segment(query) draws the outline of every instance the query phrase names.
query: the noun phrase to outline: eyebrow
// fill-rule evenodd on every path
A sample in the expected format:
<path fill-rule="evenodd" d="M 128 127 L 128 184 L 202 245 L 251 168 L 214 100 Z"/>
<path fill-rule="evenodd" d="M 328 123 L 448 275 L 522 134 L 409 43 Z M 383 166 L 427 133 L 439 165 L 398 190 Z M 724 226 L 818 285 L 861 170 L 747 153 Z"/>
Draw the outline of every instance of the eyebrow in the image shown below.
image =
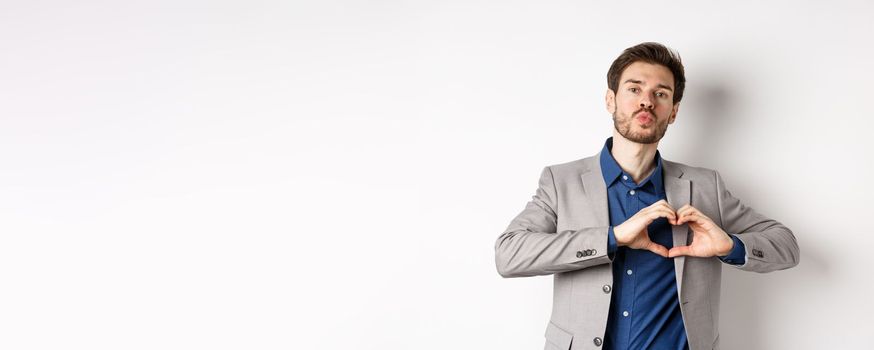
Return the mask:
<path fill-rule="evenodd" d="M 645 85 L 642 81 L 633 79 L 629 79 L 622 83 L 631 83 Z M 670 91 L 673 91 L 672 88 L 666 85 L 662 84 L 657 84 L 656 86 L 660 88 L 666 89 Z"/>

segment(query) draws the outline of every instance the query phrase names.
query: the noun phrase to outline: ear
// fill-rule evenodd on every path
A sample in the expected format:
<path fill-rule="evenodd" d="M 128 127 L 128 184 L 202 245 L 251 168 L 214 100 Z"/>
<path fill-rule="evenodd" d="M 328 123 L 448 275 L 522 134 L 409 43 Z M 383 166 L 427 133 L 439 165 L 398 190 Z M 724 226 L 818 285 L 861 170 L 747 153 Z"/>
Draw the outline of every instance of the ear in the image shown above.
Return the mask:
<path fill-rule="evenodd" d="M 616 107 L 615 98 L 615 94 L 612 90 L 608 88 L 606 92 L 605 98 L 606 106 L 608 113 L 612 114 L 615 113 Z"/>
<path fill-rule="evenodd" d="M 674 104 L 673 105 L 673 106 L 670 118 L 669 119 L 668 123 L 671 124 L 675 121 L 677 113 L 678 113 L 679 106 L 679 102 Z"/>

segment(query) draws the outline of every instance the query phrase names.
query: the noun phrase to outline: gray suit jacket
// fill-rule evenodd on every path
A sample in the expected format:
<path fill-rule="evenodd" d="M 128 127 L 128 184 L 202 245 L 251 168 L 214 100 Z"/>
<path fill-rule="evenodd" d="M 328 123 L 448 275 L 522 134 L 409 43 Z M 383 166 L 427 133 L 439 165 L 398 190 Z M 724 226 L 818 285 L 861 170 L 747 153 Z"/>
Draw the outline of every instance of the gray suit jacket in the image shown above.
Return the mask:
<path fill-rule="evenodd" d="M 568 163 L 544 167 L 534 197 L 497 239 L 495 246 L 496 268 L 502 277 L 520 277 L 552 274 L 554 278 L 552 314 L 545 333 L 546 341 L 545 349 L 599 349 L 602 344 L 607 322 L 613 281 L 611 261 L 607 254 L 609 218 L 607 192 L 599 161 L 600 154 Z M 798 265 L 800 252 L 793 233 L 781 223 L 763 216 L 743 204 L 728 191 L 717 171 L 689 166 L 662 159 L 664 184 L 669 204 L 675 209 L 691 203 L 729 234 L 735 234 L 744 243 L 747 257 L 743 265 L 729 265 L 743 270 L 763 273 L 788 268 Z M 676 257 L 674 261 L 682 316 L 691 350 L 718 349 L 719 341 L 718 327 L 722 262 L 716 258 Z M 673 226 L 673 246 L 686 245 L 692 241 L 688 225 Z"/>

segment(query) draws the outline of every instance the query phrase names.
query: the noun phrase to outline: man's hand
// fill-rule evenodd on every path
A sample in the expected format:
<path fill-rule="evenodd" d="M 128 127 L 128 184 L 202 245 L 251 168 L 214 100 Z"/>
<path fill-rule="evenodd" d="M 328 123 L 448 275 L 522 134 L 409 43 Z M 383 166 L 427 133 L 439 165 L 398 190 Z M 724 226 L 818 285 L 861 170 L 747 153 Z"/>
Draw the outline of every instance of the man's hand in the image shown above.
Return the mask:
<path fill-rule="evenodd" d="M 633 249 L 640 249 L 647 250 L 664 257 L 669 257 L 669 252 L 667 248 L 650 240 L 647 230 L 647 226 L 660 217 L 665 217 L 673 225 L 678 225 L 677 220 L 677 215 L 672 207 L 665 200 L 661 200 L 639 211 L 623 223 L 618 226 L 614 227 L 614 233 L 618 246 L 627 246 Z"/>
<path fill-rule="evenodd" d="M 734 243 L 727 233 L 706 216 L 697 209 L 687 204 L 677 211 L 678 220 L 672 225 L 681 225 L 686 222 L 692 230 L 693 236 L 691 245 L 685 246 L 679 246 L 671 248 L 667 255 L 672 258 L 683 255 L 689 256 L 700 257 L 727 256 L 733 248 Z"/>

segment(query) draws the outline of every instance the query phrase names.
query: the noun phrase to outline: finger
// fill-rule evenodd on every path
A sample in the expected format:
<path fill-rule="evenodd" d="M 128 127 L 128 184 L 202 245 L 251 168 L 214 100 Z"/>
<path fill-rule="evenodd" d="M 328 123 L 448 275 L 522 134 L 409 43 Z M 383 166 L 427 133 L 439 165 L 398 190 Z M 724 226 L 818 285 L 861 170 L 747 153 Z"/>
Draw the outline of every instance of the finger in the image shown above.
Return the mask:
<path fill-rule="evenodd" d="M 667 248 L 659 244 L 652 242 L 651 241 L 649 245 L 646 249 L 660 256 L 664 257 L 668 257 L 669 252 Z"/>
<path fill-rule="evenodd" d="M 677 216 L 677 225 L 681 225 L 687 221 L 686 218 L 685 220 L 686 214 L 684 213 L 678 213 Z"/>
<path fill-rule="evenodd" d="M 670 223 L 676 222 L 676 215 L 674 212 L 664 208 L 658 208 L 652 210 L 647 213 L 647 216 L 649 223 L 661 217 L 667 218 Z"/>
<path fill-rule="evenodd" d="M 710 225 L 711 221 L 709 219 L 698 214 L 688 214 L 680 218 L 679 222 L 688 222 L 700 225 L 705 229 L 710 229 Z"/>
<path fill-rule="evenodd" d="M 682 219 L 689 215 L 695 214 L 697 213 L 697 209 L 688 204 L 677 213 L 680 223 L 685 222 L 689 220 L 684 220 Z"/>
<path fill-rule="evenodd" d="M 706 215 L 698 209 L 693 207 L 692 208 L 694 209 L 693 213 L 698 216 L 705 220 L 713 222 L 712 221 L 707 215 Z"/>
<path fill-rule="evenodd" d="M 669 207 L 666 200 L 660 200 L 656 202 L 655 202 L 644 208 L 641 210 L 653 210 L 658 208 L 665 207 L 665 206 Z"/>
<path fill-rule="evenodd" d="M 694 212 L 696 209 L 690 205 L 688 204 L 687 204 L 677 211 L 677 214 L 680 216 Z"/>
<path fill-rule="evenodd" d="M 699 222 L 703 219 L 700 215 L 692 213 L 688 213 L 680 218 L 682 222 L 696 222 L 701 223 Z"/>
<path fill-rule="evenodd" d="M 669 211 L 671 210 L 667 211 L 667 215 L 665 217 L 670 224 L 672 225 L 676 225 L 677 219 L 678 219 L 676 213 L 673 211 Z"/>
<path fill-rule="evenodd" d="M 671 217 L 676 218 L 676 213 L 672 210 L 668 208 L 661 207 L 650 210 L 651 213 L 657 213 L 663 217 Z"/>
<path fill-rule="evenodd" d="M 678 215 L 681 217 L 692 214 L 697 215 L 707 220 L 713 221 L 711 219 L 698 209 L 690 205 L 687 206 L 689 207 L 681 212 L 678 212 Z"/>
<path fill-rule="evenodd" d="M 676 211 L 670 204 L 667 200 L 663 199 L 655 203 L 658 204 L 659 204 L 665 207 L 671 211 L 673 212 L 677 212 Z"/>
<path fill-rule="evenodd" d="M 668 221 L 671 225 L 676 225 L 677 215 L 676 210 L 675 210 L 665 201 L 663 199 L 658 207 L 662 209 L 667 211 L 671 214 L 667 216 L 666 217 Z"/>
<path fill-rule="evenodd" d="M 678 246 L 671 248 L 668 252 L 668 256 L 669 258 L 673 258 L 679 256 L 691 256 L 693 253 L 690 247 L 691 246 Z"/>
<path fill-rule="evenodd" d="M 676 225 L 681 225 L 685 223 L 687 221 L 685 220 L 684 219 L 685 215 L 680 213 L 678 213 L 677 216 L 677 221 Z"/>
<path fill-rule="evenodd" d="M 675 211 L 672 210 L 674 209 L 665 209 L 667 210 L 666 214 L 667 214 L 665 217 L 671 225 L 676 225 L 677 220 L 678 218 Z"/>
<path fill-rule="evenodd" d="M 676 211 L 666 200 L 662 199 L 650 206 L 650 208 L 664 208 L 668 210 L 676 213 Z"/>

